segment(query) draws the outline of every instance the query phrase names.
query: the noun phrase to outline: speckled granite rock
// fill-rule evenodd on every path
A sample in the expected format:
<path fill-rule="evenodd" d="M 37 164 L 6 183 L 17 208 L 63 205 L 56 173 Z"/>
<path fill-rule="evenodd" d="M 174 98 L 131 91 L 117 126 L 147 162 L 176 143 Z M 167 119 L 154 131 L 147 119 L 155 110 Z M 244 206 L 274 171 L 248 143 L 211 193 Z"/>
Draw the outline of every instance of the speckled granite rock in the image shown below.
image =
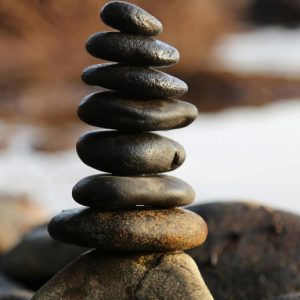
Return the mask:
<path fill-rule="evenodd" d="M 193 213 L 183 209 L 145 209 L 125 210 L 103 211 L 92 209 L 75 209 L 64 211 L 52 219 L 49 224 L 48 229 L 51 236 L 56 240 L 87 247 L 109 250 L 138 251 L 161 251 L 182 250 L 192 248 L 201 244 L 205 241 L 207 234 L 207 229 L 206 224 L 201 217 Z"/>
<path fill-rule="evenodd" d="M 213 300 L 202 278 L 194 261 L 187 255 L 181 252 L 151 254 L 135 253 L 109 254 L 93 252 L 83 256 L 73 264 L 58 274 L 53 278 L 34 295 L 33 300 L 51 300 L 56 299 L 75 300 L 84 299 L 86 300 L 137 299 L 143 300 L 147 299 L 182 300 Z"/>
<path fill-rule="evenodd" d="M 188 90 L 186 83 L 175 77 L 163 72 L 150 68 L 130 66 L 114 63 L 105 63 L 101 64 L 95 65 L 86 68 L 83 72 L 82 79 L 87 85 L 98 86 L 108 89 L 114 90 L 128 95 L 151 99 L 152 98 L 159 98 L 179 96 L 185 94 Z"/>
<path fill-rule="evenodd" d="M 77 152 L 81 160 L 87 165 L 99 170 L 117 175 L 127 175 L 150 174 L 166 172 L 176 169 L 185 161 L 185 152 L 182 146 L 175 141 L 153 133 L 125 133 L 114 131 L 92 131 L 81 136 L 76 146 Z"/>
<path fill-rule="evenodd" d="M 198 114 L 196 107 L 189 103 L 168 98 L 158 99 L 154 101 L 146 100 L 130 97 L 114 92 L 102 92 L 89 95 L 82 100 L 78 109 L 78 115 L 81 120 L 86 123 L 95 126 L 123 131 L 147 131 L 168 130 L 187 126 L 195 120 Z"/>
<path fill-rule="evenodd" d="M 72 193 L 74 200 L 85 206 L 97 208 L 130 207 L 138 205 L 142 205 L 165 208 L 180 206 L 185 206 L 191 203 L 194 199 L 195 193 L 191 186 L 179 179 L 175 177 L 163 175 L 143 176 L 134 176 L 130 177 L 112 176 L 108 174 L 96 175 L 84 178 L 77 183 L 74 187 Z"/>
<path fill-rule="evenodd" d="M 123 32 L 145 36 L 153 36 L 157 35 L 161 33 L 163 29 L 162 23 L 153 16 L 141 8 L 133 4 L 121 1 L 112 1 L 107 4 L 103 7 L 101 11 L 100 16 L 103 22 L 109 26 L 119 30 Z"/>
<path fill-rule="evenodd" d="M 239 203 L 213 203 L 191 207 L 191 210 L 200 214 L 208 224 L 209 234 L 207 241 L 202 247 L 187 251 L 196 261 L 209 288 L 216 299 L 244 300 L 255 299 L 264 300 L 276 297 L 280 295 L 294 293 L 300 290 L 300 217 L 296 215 L 253 204 Z"/>
<path fill-rule="evenodd" d="M 98 32 L 90 37 L 87 42 L 86 47 L 87 51 L 92 55 L 98 58 L 110 61 L 124 63 L 124 64 L 140 66 L 156 66 L 158 67 L 171 65 L 177 63 L 179 60 L 179 53 L 177 49 L 161 41 L 146 37 L 114 32 Z"/>
<path fill-rule="evenodd" d="M 22 240 L 12 249 L 1 257 L 0 266 L 0 271 L 21 284 L 34 289 L 38 288 L 64 267 L 88 249 L 76 246 L 63 244 L 53 240 L 48 233 L 46 225 L 34 229 L 24 236 Z"/>

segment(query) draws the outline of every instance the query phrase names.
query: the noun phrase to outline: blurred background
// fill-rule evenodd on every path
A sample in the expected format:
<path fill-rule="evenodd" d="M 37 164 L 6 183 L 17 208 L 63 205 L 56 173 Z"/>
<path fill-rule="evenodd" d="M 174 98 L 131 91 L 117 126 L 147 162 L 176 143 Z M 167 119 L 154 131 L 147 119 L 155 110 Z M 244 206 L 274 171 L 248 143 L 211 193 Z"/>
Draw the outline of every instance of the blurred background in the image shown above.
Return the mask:
<path fill-rule="evenodd" d="M 211 201 L 244 200 L 254 201 L 290 211 L 300 212 L 300 157 L 300 28 L 300 1 L 290 0 L 191 0 L 187 1 L 169 0 L 160 1 L 146 0 L 131 0 L 159 18 L 164 25 L 164 32 L 158 38 L 177 47 L 181 54 L 181 63 L 165 70 L 186 81 L 189 86 L 189 93 L 182 98 L 198 106 L 199 118 L 189 128 L 162 133 L 179 141 L 187 150 L 187 161 L 181 168 L 173 173 L 190 183 L 196 190 L 198 203 Z M 0 5 L 0 197 L 2 215 L 8 215 L 4 205 L 12 205 L 12 200 L 23 212 L 25 208 L 36 216 L 51 215 L 61 210 L 76 206 L 71 197 L 71 190 L 74 184 L 82 178 L 98 172 L 83 164 L 75 154 L 75 145 L 78 135 L 93 128 L 80 122 L 76 115 L 77 106 L 82 98 L 95 89 L 86 86 L 79 80 L 83 67 L 100 62 L 85 53 L 85 40 L 94 32 L 110 29 L 100 22 L 99 9 L 106 1 L 88 0 L 83 1 L 73 0 L 1 0 Z"/>

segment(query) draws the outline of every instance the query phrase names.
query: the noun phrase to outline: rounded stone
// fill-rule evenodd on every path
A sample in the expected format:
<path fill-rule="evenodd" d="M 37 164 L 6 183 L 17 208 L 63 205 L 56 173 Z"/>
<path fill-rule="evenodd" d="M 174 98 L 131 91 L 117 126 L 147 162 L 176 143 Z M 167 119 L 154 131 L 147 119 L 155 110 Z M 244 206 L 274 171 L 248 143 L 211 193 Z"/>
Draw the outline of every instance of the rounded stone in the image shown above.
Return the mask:
<path fill-rule="evenodd" d="M 59 299 L 72 300 L 76 299 L 95 300 L 109 300 L 113 299 L 124 300 L 132 299 L 141 300 L 149 299 L 196 300 L 214 300 L 204 282 L 194 261 L 187 254 L 180 252 L 148 254 L 144 253 L 106 253 L 93 251 L 84 255 L 54 277 L 34 295 L 33 300 L 42 300 Z"/>
<path fill-rule="evenodd" d="M 133 4 L 128 3 L 120 1 L 114 1 L 110 2 L 103 7 L 101 11 L 100 16 L 102 20 L 105 24 L 122 32 L 146 36 L 153 36 L 157 35 L 161 33 L 163 29 L 162 23 L 153 16 L 141 8 Z"/>
<path fill-rule="evenodd" d="M 117 91 L 126 94 L 143 98 L 162 98 L 178 96 L 187 92 L 188 88 L 186 83 L 177 78 L 163 72 L 150 68 L 134 66 L 129 66 L 116 63 L 106 63 L 102 64 L 94 65 L 85 69 L 82 75 L 82 79 L 87 85 L 98 86 L 108 89 Z"/>
<path fill-rule="evenodd" d="M 191 204 L 195 196 L 194 190 L 185 182 L 175 177 L 163 175 L 145 176 L 127 177 L 111 176 L 106 174 L 104 175 L 96 175 L 87 177 L 81 180 L 74 186 L 72 194 L 75 201 L 83 205 L 95 208 L 132 207 L 132 206 L 141 205 L 166 208 L 186 205 Z"/>
<path fill-rule="evenodd" d="M 119 175 L 133 175 L 152 174 L 166 172 L 176 169 L 185 161 L 185 152 L 181 145 L 172 140 L 153 133 L 124 133 L 116 131 L 93 131 L 82 135 L 77 143 L 77 152 L 81 160 L 89 166 L 102 171 Z"/>
<path fill-rule="evenodd" d="M 285 294 L 292 294 L 300 290 L 300 238 L 300 216 L 266 207 L 253 203 L 232 203 L 212 203 L 194 206 L 189 209 L 200 214 L 207 222 L 209 230 L 209 235 L 205 244 L 188 252 L 196 261 L 212 293 L 216 299 L 228 299 L 232 300 L 249 299 L 272 299 Z"/>
<path fill-rule="evenodd" d="M 101 92 L 89 95 L 82 100 L 78 109 L 78 115 L 80 119 L 86 123 L 94 126 L 132 132 L 147 131 L 168 130 L 187 126 L 195 120 L 198 114 L 197 108 L 191 104 L 186 102 L 168 98 L 152 100 L 143 100 L 125 96 L 115 92 Z"/>
<path fill-rule="evenodd" d="M 3 273 L 23 285 L 32 289 L 37 289 L 68 264 L 88 249 L 76 246 L 63 244 L 53 240 L 49 235 L 47 228 L 47 224 L 34 229 L 26 234 L 18 244 L 1 257 L 0 268 Z"/>
<path fill-rule="evenodd" d="M 98 58 L 130 65 L 145 66 L 154 66 L 158 67 L 171 65 L 177 63 L 179 60 L 179 53 L 177 49 L 161 41 L 150 38 L 115 32 L 100 32 L 91 36 L 88 40 L 86 46 L 87 51 L 92 55 Z"/>
<path fill-rule="evenodd" d="M 166 251 L 190 249 L 201 244 L 205 241 L 207 234 L 207 228 L 206 224 L 200 216 L 191 212 L 181 209 L 143 209 L 127 210 L 101 211 L 87 208 L 85 209 L 76 209 L 64 211 L 52 219 L 48 226 L 49 233 L 55 240 L 86 247 L 108 250 L 139 251 Z"/>

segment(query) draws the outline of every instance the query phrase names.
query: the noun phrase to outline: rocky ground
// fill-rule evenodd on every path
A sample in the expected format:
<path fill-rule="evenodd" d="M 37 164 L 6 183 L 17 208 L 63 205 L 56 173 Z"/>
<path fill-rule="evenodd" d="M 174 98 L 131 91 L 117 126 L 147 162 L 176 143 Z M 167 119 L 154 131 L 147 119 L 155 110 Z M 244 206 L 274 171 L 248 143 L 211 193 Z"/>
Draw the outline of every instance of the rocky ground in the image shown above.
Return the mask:
<path fill-rule="evenodd" d="M 299 239 L 295 238 L 300 234 L 300 219 L 298 215 L 292 214 L 251 203 L 230 202 L 228 203 L 216 203 L 197 205 L 190 209 L 202 215 L 208 224 L 209 228 L 209 235 L 205 244 L 188 252 L 195 260 L 207 285 L 216 299 L 248 300 L 253 299 L 267 300 L 284 299 L 298 299 L 295 293 L 300 290 L 300 272 Z M 0 299 L 30 299 L 32 293 L 38 289 L 62 268 L 89 249 L 65 245 L 54 241 L 50 238 L 44 225 L 34 229 L 23 237 L 16 245 L 0 257 Z M 179 254 L 175 256 L 167 256 L 158 264 L 150 262 L 156 257 L 135 258 L 134 265 L 127 265 L 121 266 L 126 272 L 126 276 L 133 276 L 124 281 L 124 277 L 119 276 L 120 284 L 128 284 L 137 280 L 140 275 L 135 272 L 129 272 L 133 267 L 138 269 L 141 274 L 148 268 L 150 272 L 143 284 L 143 288 L 138 291 L 139 296 L 147 292 L 147 282 L 160 281 L 155 275 L 159 264 L 160 275 L 165 271 L 169 274 L 168 261 L 177 261 L 190 265 L 189 259 Z M 81 270 L 69 270 L 70 274 L 66 277 L 65 273 L 57 276 L 47 285 L 43 289 L 51 288 L 53 295 L 60 292 L 60 288 L 57 283 L 63 281 L 71 284 L 79 278 L 71 279 L 74 271 L 79 277 Z M 92 284 L 96 273 L 85 272 L 91 277 L 81 277 L 87 284 Z M 96 254 L 90 253 L 85 259 L 81 259 L 79 263 L 83 268 L 88 258 Z M 97 254 L 97 261 L 102 267 L 101 255 Z M 118 265 L 118 260 L 111 259 L 111 263 Z M 106 270 L 110 270 L 113 266 L 105 264 Z M 103 280 L 109 280 L 110 276 L 108 272 Z M 190 274 L 180 274 L 182 279 Z M 169 275 L 164 279 L 172 281 Z M 173 269 L 174 277 L 177 270 Z M 78 264 L 72 267 L 78 269 Z M 106 257 L 109 253 L 102 253 Z"/>

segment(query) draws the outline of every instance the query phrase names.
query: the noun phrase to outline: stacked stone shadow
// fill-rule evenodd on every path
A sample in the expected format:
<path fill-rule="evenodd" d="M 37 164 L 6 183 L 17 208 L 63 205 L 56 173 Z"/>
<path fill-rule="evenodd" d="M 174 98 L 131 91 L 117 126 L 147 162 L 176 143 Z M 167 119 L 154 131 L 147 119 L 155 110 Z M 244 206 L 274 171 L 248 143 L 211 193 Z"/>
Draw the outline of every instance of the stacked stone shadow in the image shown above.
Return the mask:
<path fill-rule="evenodd" d="M 172 98 L 182 95 L 187 92 L 187 86 L 184 82 L 152 67 L 165 67 L 178 62 L 179 54 L 175 48 L 151 37 L 162 33 L 162 24 L 154 17 L 139 7 L 125 2 L 115 1 L 107 4 L 101 11 L 101 18 L 105 24 L 120 32 L 101 32 L 93 35 L 87 40 L 86 49 L 91 55 L 112 62 L 90 66 L 83 71 L 82 79 L 87 85 L 99 86 L 111 91 L 103 91 L 89 95 L 80 103 L 78 111 L 79 118 L 87 124 L 108 129 L 92 131 L 81 136 L 77 144 L 77 152 L 82 161 L 89 166 L 106 173 L 87 177 L 78 182 L 73 189 L 73 198 L 77 202 L 89 208 L 64 211 L 50 222 L 48 229 L 51 236 L 59 241 L 97 249 L 81 258 L 50 283 L 53 291 L 59 282 L 68 281 L 68 288 L 64 286 L 56 296 L 64 299 L 61 290 L 65 293 L 74 285 L 83 294 L 81 299 L 147 299 L 157 299 L 152 295 L 161 295 L 167 299 L 212 299 L 193 260 L 181 251 L 198 246 L 205 241 L 207 234 L 207 226 L 203 219 L 194 213 L 177 207 L 188 205 L 194 200 L 194 191 L 188 184 L 177 178 L 160 174 L 176 169 L 185 161 L 185 152 L 182 146 L 175 141 L 152 132 L 184 127 L 190 124 L 197 116 L 197 110 L 192 104 Z M 78 272 L 76 265 L 80 266 L 79 271 L 89 289 L 78 288 L 81 284 L 72 274 Z M 101 274 L 92 287 L 90 282 L 97 272 Z M 37 295 L 48 294 L 45 286 Z M 113 288 L 108 288 L 111 284 L 108 278 L 113 282 Z"/>

